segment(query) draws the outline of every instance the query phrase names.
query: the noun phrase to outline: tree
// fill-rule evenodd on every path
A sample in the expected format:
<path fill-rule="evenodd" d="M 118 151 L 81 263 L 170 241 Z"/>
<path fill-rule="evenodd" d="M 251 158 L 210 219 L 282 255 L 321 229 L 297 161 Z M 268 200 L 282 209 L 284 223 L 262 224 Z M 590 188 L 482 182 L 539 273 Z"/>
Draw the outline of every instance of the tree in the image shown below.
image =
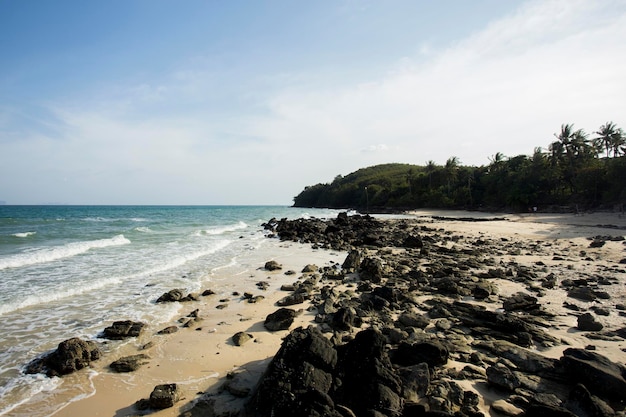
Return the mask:
<path fill-rule="evenodd" d="M 609 151 L 613 150 L 613 146 L 615 139 L 618 130 L 615 124 L 611 121 L 606 123 L 600 127 L 598 131 L 593 132 L 599 136 L 594 139 L 594 142 L 599 149 L 605 148 L 606 152 L 606 157 L 609 158 Z"/>
<path fill-rule="evenodd" d="M 429 191 L 432 187 L 432 175 L 435 171 L 437 167 L 436 163 L 432 160 L 429 160 L 426 165 L 425 169 L 428 175 L 429 181 Z"/>

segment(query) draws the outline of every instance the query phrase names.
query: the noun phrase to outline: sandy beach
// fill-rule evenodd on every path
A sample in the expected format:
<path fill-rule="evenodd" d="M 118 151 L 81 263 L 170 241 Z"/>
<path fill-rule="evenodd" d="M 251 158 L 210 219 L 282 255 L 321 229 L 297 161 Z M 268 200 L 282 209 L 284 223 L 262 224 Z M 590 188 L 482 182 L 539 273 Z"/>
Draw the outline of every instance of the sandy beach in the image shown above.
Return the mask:
<path fill-rule="evenodd" d="M 199 393 L 217 391 L 230 371 L 244 370 L 252 381 L 259 376 L 279 348 L 288 331 L 269 332 L 262 326 L 266 316 L 277 309 L 275 302 L 289 293 L 279 290 L 283 284 L 291 284 L 302 277 L 302 269 L 310 263 L 322 267 L 344 262 L 347 252 L 314 249 L 309 245 L 275 240 L 270 244 L 245 256 L 249 271 L 234 278 L 227 268 L 221 271 L 212 289 L 217 293 L 194 302 L 180 303 L 181 319 L 198 308 L 198 320 L 183 328 L 178 321 L 171 324 L 180 328 L 177 332 L 165 335 L 155 334 L 162 329 L 149 326 L 139 338 L 121 344 L 110 342 L 116 347 L 105 351 L 104 357 L 92 364 L 92 368 L 67 377 L 54 401 L 60 402 L 76 396 L 75 388 L 64 387 L 83 386 L 84 398 L 68 404 L 54 415 L 58 417 L 81 416 L 130 416 L 143 414 L 134 407 L 136 401 L 148 397 L 157 384 L 176 383 L 182 388 L 182 399 L 174 407 L 150 413 L 159 417 L 177 416 L 189 409 Z M 409 217 L 427 226 L 469 239 L 500 240 L 508 244 L 519 241 L 536 249 L 515 251 L 505 249 L 492 255 L 496 264 L 505 266 L 512 262 L 522 265 L 539 265 L 558 276 L 558 280 L 602 274 L 618 278 L 621 284 L 607 286 L 611 299 L 578 304 L 585 308 L 604 307 L 610 311 L 610 315 L 600 318 L 606 329 L 619 329 L 626 325 L 624 313 L 615 309 L 617 305 L 626 305 L 625 269 L 626 247 L 622 241 L 607 240 L 601 247 L 590 248 L 590 238 L 596 236 L 612 237 L 626 235 L 626 218 L 616 213 L 570 214 L 509 214 L 439 211 L 414 211 Z M 563 307 L 564 302 L 571 301 L 564 290 L 557 286 L 546 290 L 541 299 L 542 308 L 556 315 L 549 333 L 564 343 L 541 352 L 545 357 L 559 358 L 565 348 L 595 345 L 595 351 L 621 364 L 626 363 L 626 341 L 591 340 L 576 328 L 577 315 Z M 116 359 L 138 353 L 149 354 L 148 363 L 133 373 L 113 373 L 107 366 Z M 526 289 L 522 284 L 505 279 L 494 279 L 501 299 Z M 491 403 L 500 397 L 481 385 L 467 382 L 466 387 L 482 393 L 481 408 L 488 416 Z M 307 311 L 311 304 L 305 303 L 292 307 L 303 310 L 290 328 L 314 324 L 315 311 Z M 248 332 L 254 338 L 241 346 L 235 346 L 230 337 L 240 331 Z M 282 270 L 266 271 L 262 265 L 273 259 L 282 265 Z M 248 303 L 242 296 L 245 292 L 265 297 L 257 303 Z M 257 287 L 259 281 L 265 281 L 270 285 L 265 291 Z M 484 302 L 487 309 L 499 308 L 493 303 Z M 29 405 L 24 403 L 19 412 L 27 412 Z M 464 221 L 468 217 L 481 218 L 476 222 Z M 450 247 L 458 244 L 449 240 Z"/>

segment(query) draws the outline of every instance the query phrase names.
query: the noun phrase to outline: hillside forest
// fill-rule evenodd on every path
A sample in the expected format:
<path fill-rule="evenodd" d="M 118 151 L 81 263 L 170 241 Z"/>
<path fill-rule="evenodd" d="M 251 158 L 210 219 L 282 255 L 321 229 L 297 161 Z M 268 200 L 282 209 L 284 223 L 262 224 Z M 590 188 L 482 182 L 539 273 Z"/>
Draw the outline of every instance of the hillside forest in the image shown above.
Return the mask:
<path fill-rule="evenodd" d="M 367 211 L 403 210 L 415 208 L 441 208 L 526 211 L 536 207 L 543 209 L 623 209 L 626 199 L 626 133 L 612 122 L 608 122 L 590 135 L 582 129 L 575 130 L 573 124 L 563 124 L 547 150 L 537 147 L 532 154 L 507 157 L 499 152 L 489 158 L 490 163 L 485 166 L 465 166 L 453 155 L 441 166 L 430 160 L 424 165 L 393 163 L 364 168 L 344 176 L 339 175 L 330 183 L 308 186 L 294 198 L 294 207 L 351 208 Z"/>

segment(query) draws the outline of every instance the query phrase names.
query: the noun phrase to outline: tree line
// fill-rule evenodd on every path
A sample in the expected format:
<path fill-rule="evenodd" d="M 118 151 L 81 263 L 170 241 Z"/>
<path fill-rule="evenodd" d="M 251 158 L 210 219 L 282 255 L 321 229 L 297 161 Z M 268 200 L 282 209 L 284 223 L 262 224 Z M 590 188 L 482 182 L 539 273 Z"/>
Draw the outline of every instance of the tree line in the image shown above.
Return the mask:
<path fill-rule="evenodd" d="M 539 147 L 535 148 L 533 154 L 508 157 L 499 152 L 489 158 L 490 164 L 483 166 L 463 166 L 455 156 L 449 158 L 443 166 L 429 160 L 425 165 L 392 163 L 363 168 L 345 176 L 339 175 L 330 183 L 308 186 L 294 198 L 294 207 L 353 208 L 372 211 L 388 209 L 436 208 L 527 210 L 531 207 L 548 207 L 609 208 L 626 203 L 626 133 L 612 122 L 607 122 L 591 135 L 580 129 L 575 129 L 573 124 L 563 124 L 559 132 L 554 134 L 555 139 L 546 150 Z"/>

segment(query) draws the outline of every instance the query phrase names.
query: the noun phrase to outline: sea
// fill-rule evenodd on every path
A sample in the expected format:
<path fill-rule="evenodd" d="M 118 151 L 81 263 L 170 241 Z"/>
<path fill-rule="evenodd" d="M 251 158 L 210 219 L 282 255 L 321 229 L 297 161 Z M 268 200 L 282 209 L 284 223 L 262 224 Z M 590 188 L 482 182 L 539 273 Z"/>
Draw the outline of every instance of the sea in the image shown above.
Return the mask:
<path fill-rule="evenodd" d="M 236 267 L 243 254 L 259 249 L 269 241 L 262 224 L 273 218 L 337 217 L 337 210 L 303 209 L 280 206 L 24 206 L 0 205 L 0 416 L 16 415 L 12 412 L 35 396 L 44 399 L 64 384 L 62 378 L 49 378 L 42 375 L 24 375 L 24 366 L 32 360 L 54 349 L 62 341 L 76 336 L 93 341 L 104 328 L 116 320 L 127 319 L 152 323 L 167 323 L 178 313 L 178 306 L 156 306 L 155 301 L 161 294 L 174 288 L 182 288 L 189 292 L 195 292 L 208 287 L 219 269 Z M 55 409 L 45 409 L 38 416 L 54 415 Z"/>

